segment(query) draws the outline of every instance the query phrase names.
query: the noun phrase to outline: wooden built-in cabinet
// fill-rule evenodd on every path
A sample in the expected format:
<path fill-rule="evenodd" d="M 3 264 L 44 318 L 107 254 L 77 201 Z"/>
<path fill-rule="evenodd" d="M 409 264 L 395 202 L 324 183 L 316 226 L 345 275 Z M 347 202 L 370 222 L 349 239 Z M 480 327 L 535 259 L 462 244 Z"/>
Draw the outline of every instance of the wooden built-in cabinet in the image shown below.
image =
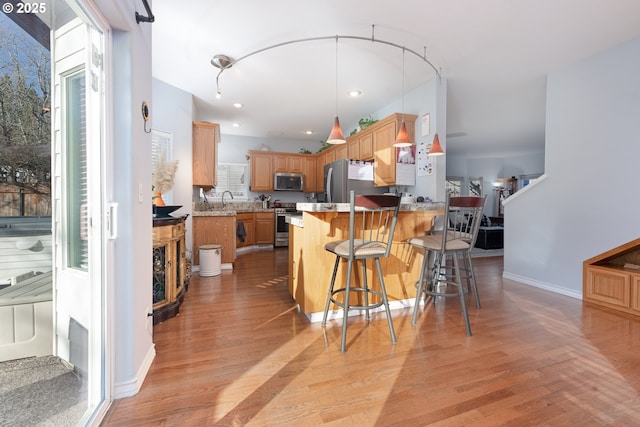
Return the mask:
<path fill-rule="evenodd" d="M 273 211 L 267 212 L 247 212 L 239 213 L 235 216 L 238 223 L 242 222 L 245 230 L 245 237 L 243 242 L 239 237 L 236 236 L 236 247 L 243 247 L 264 244 L 274 244 L 275 226 L 274 221 L 275 215 Z"/>
<path fill-rule="evenodd" d="M 636 239 L 583 262 L 583 301 L 630 314 L 640 316 L 640 239 Z"/>
<path fill-rule="evenodd" d="M 188 287 L 186 269 L 185 217 L 181 218 L 157 219 L 153 221 L 152 287 L 153 315 L 153 323 L 157 324 L 178 314 L 180 306 L 184 298 L 184 294 Z"/>
<path fill-rule="evenodd" d="M 335 154 L 334 160 L 347 159 L 349 158 L 348 152 L 348 148 L 349 144 L 344 143 L 346 144 L 342 144 L 335 146 L 334 152 Z"/>
<path fill-rule="evenodd" d="M 275 216 L 274 212 L 255 212 L 254 222 L 255 226 L 255 244 L 259 245 L 262 244 L 274 244 L 275 230 Z"/>
<path fill-rule="evenodd" d="M 316 157 L 316 192 L 324 192 L 324 167 L 326 163 L 326 152 L 320 152 Z"/>
<path fill-rule="evenodd" d="M 304 191 L 308 193 L 318 192 L 317 175 L 317 160 L 316 156 L 310 155 L 305 155 L 302 161 L 304 178 Z"/>
<path fill-rule="evenodd" d="M 359 155 L 356 159 L 363 160 L 370 160 L 374 158 L 373 139 L 373 133 L 367 133 L 362 135 L 355 141 L 353 145 L 358 147 Z"/>
<path fill-rule="evenodd" d="M 396 149 L 393 145 L 401 124 L 403 117 L 404 117 L 407 132 L 411 140 L 415 141 L 415 121 L 418 116 L 410 115 L 404 115 L 396 113 L 378 122 L 366 129 L 367 130 L 371 129 L 373 139 L 374 159 L 374 184 L 377 186 L 391 186 L 396 184 Z"/>
<path fill-rule="evenodd" d="M 244 237 L 243 241 L 242 239 L 236 235 L 236 245 L 238 248 L 255 245 L 255 217 L 253 211 L 248 213 L 238 213 L 236 216 L 237 225 L 241 223 L 244 228 Z"/>
<path fill-rule="evenodd" d="M 273 153 L 273 172 L 298 173 L 303 173 L 303 155 L 298 154 L 280 153 Z"/>
<path fill-rule="evenodd" d="M 315 166 L 316 156 L 309 154 L 258 151 L 259 150 L 253 150 L 249 152 L 250 160 L 250 167 L 251 181 L 250 191 L 255 192 L 272 192 L 274 187 L 273 176 L 275 172 L 295 173 L 299 173 L 304 175 L 305 192 L 312 192 L 316 191 L 315 184 L 316 181 L 315 176 L 316 171 Z M 309 163 L 310 160 L 314 162 L 313 167 Z"/>
<path fill-rule="evenodd" d="M 221 263 L 231 263 L 235 262 L 236 254 L 236 223 L 234 214 L 227 216 L 194 216 L 192 220 L 193 228 L 193 255 L 194 265 L 199 265 L 199 250 L 200 246 L 218 244 L 222 246 L 221 259 Z"/>
<path fill-rule="evenodd" d="M 258 151 L 249 151 L 250 159 L 250 191 L 255 192 L 268 192 L 273 191 L 274 186 L 273 177 L 273 156 L 270 152 Z"/>
<path fill-rule="evenodd" d="M 368 160 L 374 160 L 374 181 L 376 186 L 391 186 L 396 184 L 396 150 L 393 145 L 403 118 L 410 138 L 415 141 L 415 121 L 418 116 L 406 114 L 394 113 L 386 118 L 347 138 L 347 143 L 332 146 L 316 154 L 308 154 L 273 152 L 269 152 L 254 150 L 249 152 L 250 160 L 251 185 L 250 190 L 254 192 L 273 192 L 273 172 L 304 173 L 304 192 L 324 192 L 324 165 L 339 159 Z"/>
<path fill-rule="evenodd" d="M 360 159 L 360 147 L 356 140 L 353 142 L 347 145 L 348 157 L 346 158 L 353 159 Z"/>
<path fill-rule="evenodd" d="M 219 124 L 204 122 L 192 122 L 192 179 L 193 185 L 203 187 L 208 189 L 216 185 L 217 142 L 219 139 Z"/>

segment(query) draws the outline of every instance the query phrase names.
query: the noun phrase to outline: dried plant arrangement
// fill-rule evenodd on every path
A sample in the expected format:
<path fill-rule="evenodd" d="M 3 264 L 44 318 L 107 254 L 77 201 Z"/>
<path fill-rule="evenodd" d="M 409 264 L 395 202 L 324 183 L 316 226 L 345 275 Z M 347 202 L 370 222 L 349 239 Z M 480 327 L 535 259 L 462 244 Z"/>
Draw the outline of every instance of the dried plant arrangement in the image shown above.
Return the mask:
<path fill-rule="evenodd" d="M 173 188 L 175 176 L 178 165 L 178 160 L 170 162 L 166 162 L 166 154 L 162 152 L 156 164 L 155 169 L 152 175 L 152 179 L 153 191 L 161 193 L 165 193 Z"/>

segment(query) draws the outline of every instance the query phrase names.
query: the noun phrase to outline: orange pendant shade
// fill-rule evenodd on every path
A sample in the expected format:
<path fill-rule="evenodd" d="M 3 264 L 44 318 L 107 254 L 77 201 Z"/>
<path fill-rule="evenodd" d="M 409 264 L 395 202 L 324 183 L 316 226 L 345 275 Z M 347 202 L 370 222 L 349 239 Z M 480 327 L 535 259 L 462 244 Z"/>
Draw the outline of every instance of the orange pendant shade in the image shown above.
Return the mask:
<path fill-rule="evenodd" d="M 413 145 L 409 137 L 404 120 L 401 123 L 400 129 L 398 133 L 395 141 L 393 145 L 395 147 L 405 147 Z"/>
<path fill-rule="evenodd" d="M 444 152 L 439 141 L 439 138 L 437 133 L 436 133 L 431 147 L 428 154 L 430 156 L 435 156 L 444 155 Z"/>
<path fill-rule="evenodd" d="M 342 144 L 346 143 L 346 140 L 341 129 L 338 117 L 337 115 L 335 118 L 333 127 L 327 141 L 328 144 Z"/>

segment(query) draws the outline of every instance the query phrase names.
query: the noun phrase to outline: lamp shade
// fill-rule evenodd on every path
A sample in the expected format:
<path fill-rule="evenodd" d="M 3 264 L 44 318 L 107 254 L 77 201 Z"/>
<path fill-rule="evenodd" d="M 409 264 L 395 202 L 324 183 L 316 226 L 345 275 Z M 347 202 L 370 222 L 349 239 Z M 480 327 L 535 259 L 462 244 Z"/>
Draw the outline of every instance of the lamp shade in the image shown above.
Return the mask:
<path fill-rule="evenodd" d="M 328 144 L 342 144 L 346 143 L 346 140 L 341 129 L 338 116 L 335 117 L 335 118 L 333 127 L 327 141 Z"/>
<path fill-rule="evenodd" d="M 434 139 L 428 154 L 430 156 L 435 156 L 444 155 L 444 152 L 439 141 L 439 138 L 437 132 L 434 137 Z"/>
<path fill-rule="evenodd" d="M 406 127 L 404 119 L 401 123 L 400 129 L 398 133 L 395 141 L 393 145 L 395 147 L 405 147 L 413 145 L 410 140 Z"/>

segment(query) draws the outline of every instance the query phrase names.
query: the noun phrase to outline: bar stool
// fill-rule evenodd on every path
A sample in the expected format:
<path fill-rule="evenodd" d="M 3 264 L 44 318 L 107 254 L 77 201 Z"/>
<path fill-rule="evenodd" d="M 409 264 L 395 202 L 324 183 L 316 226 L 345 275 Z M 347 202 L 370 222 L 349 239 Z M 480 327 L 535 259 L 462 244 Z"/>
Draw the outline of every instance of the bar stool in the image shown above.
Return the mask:
<path fill-rule="evenodd" d="M 341 352 L 346 352 L 346 339 L 349 310 L 356 310 L 365 311 L 366 321 L 370 320 L 369 311 L 383 305 L 385 309 L 392 343 L 397 341 L 391 317 L 388 300 L 381 267 L 380 258 L 389 256 L 400 204 L 400 197 L 388 195 L 357 195 L 351 190 L 350 195 L 349 239 L 329 242 L 324 245 L 324 249 L 336 255 L 333 272 L 328 292 L 322 323 L 325 327 L 331 302 L 343 310 L 343 319 L 341 345 Z M 372 289 L 368 286 L 366 271 L 366 259 L 374 259 L 380 285 L 380 290 Z M 335 288 L 336 275 L 340 263 L 343 259 L 347 261 L 346 285 L 342 288 Z M 351 286 L 354 261 L 362 261 L 363 280 L 362 286 Z M 361 296 L 354 305 L 352 298 L 357 295 Z M 342 295 L 343 299 L 338 299 L 338 295 Z"/>
<path fill-rule="evenodd" d="M 417 289 L 412 324 L 416 324 L 420 298 L 424 295 L 426 304 L 427 297 L 459 297 L 463 316 L 465 321 L 467 335 L 472 335 L 468 315 L 465 296 L 470 288 L 475 297 L 477 308 L 481 307 L 470 254 L 476 240 L 481 220 L 486 197 L 473 197 L 467 196 L 455 197 L 447 196 L 443 230 L 435 234 L 413 237 L 407 241 L 411 246 L 425 250 L 419 279 L 416 285 Z M 447 289 L 449 285 L 457 288 L 455 294 Z M 431 253 L 434 256 L 433 265 L 429 266 Z M 462 269 L 459 264 L 459 256 L 462 256 L 463 264 Z M 464 278 L 467 283 L 466 290 L 463 282 Z M 451 259 L 451 266 L 446 262 Z"/>

